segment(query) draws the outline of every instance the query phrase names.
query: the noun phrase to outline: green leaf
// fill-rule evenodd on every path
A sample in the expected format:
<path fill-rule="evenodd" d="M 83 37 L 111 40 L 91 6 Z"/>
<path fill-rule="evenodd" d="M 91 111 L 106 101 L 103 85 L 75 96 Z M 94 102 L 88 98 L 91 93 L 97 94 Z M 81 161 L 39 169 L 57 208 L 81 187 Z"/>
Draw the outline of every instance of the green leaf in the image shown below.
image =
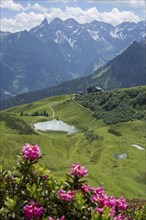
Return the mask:
<path fill-rule="evenodd" d="M 36 191 L 37 187 L 35 183 L 31 186 L 29 185 L 27 185 L 27 190 L 29 193 L 30 197 L 32 197 Z"/>
<path fill-rule="evenodd" d="M 10 199 L 12 198 L 7 197 L 4 203 L 6 207 L 10 209 L 10 210 L 14 210 L 14 208 L 16 204 L 16 200 L 14 199 Z"/>
<path fill-rule="evenodd" d="M 76 208 L 77 209 L 81 211 L 84 207 L 85 202 L 84 197 L 84 195 L 80 192 L 82 191 L 77 191 L 75 195 L 75 203 L 74 204 Z"/>
<path fill-rule="evenodd" d="M 104 211 L 102 215 L 102 219 L 104 220 L 108 220 L 109 218 L 110 208 L 109 207 L 105 207 L 104 210 Z"/>
<path fill-rule="evenodd" d="M 91 216 L 91 220 L 102 220 L 102 218 L 100 214 L 94 211 L 95 212 L 92 212 Z"/>

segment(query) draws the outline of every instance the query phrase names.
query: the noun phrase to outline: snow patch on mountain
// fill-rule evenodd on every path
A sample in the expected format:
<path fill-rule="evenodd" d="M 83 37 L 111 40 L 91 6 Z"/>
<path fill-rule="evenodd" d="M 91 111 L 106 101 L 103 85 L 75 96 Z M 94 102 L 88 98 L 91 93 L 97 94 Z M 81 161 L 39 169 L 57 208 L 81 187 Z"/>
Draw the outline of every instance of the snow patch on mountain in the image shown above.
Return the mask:
<path fill-rule="evenodd" d="M 78 32 L 80 28 L 78 28 L 74 31 L 73 31 L 71 35 L 73 35 L 77 33 L 78 33 Z"/>
<path fill-rule="evenodd" d="M 56 39 L 55 37 L 54 41 L 59 44 L 65 41 L 63 40 L 66 40 L 66 37 L 62 31 L 58 30 L 56 33 Z"/>
<path fill-rule="evenodd" d="M 135 26 L 131 28 L 126 29 L 129 31 L 131 31 L 135 29 Z"/>
<path fill-rule="evenodd" d="M 92 38 L 96 41 L 99 39 L 99 32 L 94 30 L 87 29 L 87 30 Z"/>
<path fill-rule="evenodd" d="M 41 33 L 39 33 L 40 38 L 43 37 L 43 34 Z"/>
<path fill-rule="evenodd" d="M 19 32 L 17 37 L 15 41 L 16 41 L 20 38 L 21 32 Z"/>
<path fill-rule="evenodd" d="M 76 41 L 75 39 L 69 38 L 68 41 L 70 45 L 74 50 L 76 47 L 74 44 Z"/>
<path fill-rule="evenodd" d="M 124 40 L 126 36 L 127 35 L 124 35 L 122 31 L 123 31 L 123 28 L 120 28 L 116 27 L 115 30 L 111 31 L 110 30 L 110 35 L 114 38 L 118 38 L 122 40 Z"/>

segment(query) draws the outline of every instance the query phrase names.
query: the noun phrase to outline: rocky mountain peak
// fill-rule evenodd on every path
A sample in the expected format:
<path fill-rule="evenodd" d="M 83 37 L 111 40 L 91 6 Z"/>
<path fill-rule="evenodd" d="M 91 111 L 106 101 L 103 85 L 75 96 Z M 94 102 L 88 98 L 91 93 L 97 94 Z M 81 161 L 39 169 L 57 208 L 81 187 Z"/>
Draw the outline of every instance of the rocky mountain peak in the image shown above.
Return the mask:
<path fill-rule="evenodd" d="M 72 25 L 75 26 L 80 24 L 75 20 L 76 19 L 70 18 L 66 20 L 65 19 L 64 23 L 69 26 L 70 25 Z"/>
<path fill-rule="evenodd" d="M 50 23 L 50 25 L 55 25 L 63 22 L 64 21 L 57 17 L 53 19 Z"/>
<path fill-rule="evenodd" d="M 41 25 L 45 26 L 48 25 L 48 20 L 46 18 L 42 21 Z"/>

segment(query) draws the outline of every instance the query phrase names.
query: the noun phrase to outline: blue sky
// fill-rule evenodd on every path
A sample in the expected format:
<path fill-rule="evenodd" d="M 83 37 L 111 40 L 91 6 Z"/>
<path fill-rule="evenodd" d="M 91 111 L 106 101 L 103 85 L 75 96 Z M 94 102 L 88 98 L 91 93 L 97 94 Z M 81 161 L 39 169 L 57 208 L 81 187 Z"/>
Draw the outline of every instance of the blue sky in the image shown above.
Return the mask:
<path fill-rule="evenodd" d="M 71 0 L 73 1 L 65 0 L 43 0 L 39 1 L 35 0 L 1 0 L 1 11 L 0 26 L 2 31 L 8 31 L 15 32 L 23 30 L 28 30 L 33 27 L 40 24 L 44 18 L 47 18 L 48 22 L 52 21 L 56 16 L 64 20 L 71 17 L 75 19 L 80 23 L 87 23 L 92 21 L 97 20 L 109 23 L 115 26 L 123 22 L 129 21 L 132 22 L 138 22 L 145 19 L 145 12 L 146 6 L 144 0 L 112 0 L 108 1 L 104 0 L 85 0 L 87 1 L 79 0 Z"/>

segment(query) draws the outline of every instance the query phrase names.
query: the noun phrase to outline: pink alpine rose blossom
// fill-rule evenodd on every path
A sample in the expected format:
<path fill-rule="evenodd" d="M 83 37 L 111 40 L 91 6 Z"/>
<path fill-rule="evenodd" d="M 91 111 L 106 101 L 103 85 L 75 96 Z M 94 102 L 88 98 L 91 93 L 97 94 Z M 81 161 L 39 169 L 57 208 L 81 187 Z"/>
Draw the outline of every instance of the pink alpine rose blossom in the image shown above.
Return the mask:
<path fill-rule="evenodd" d="M 89 184 L 85 183 L 87 184 L 84 184 L 84 185 L 80 187 L 80 190 L 83 192 L 81 193 L 85 193 L 93 191 Z"/>
<path fill-rule="evenodd" d="M 110 217 L 114 217 L 116 213 L 115 207 L 112 207 L 109 214 Z"/>
<path fill-rule="evenodd" d="M 58 194 L 59 198 L 66 201 L 70 201 L 70 203 L 73 199 L 75 194 L 75 191 L 65 191 L 61 189 L 59 191 L 58 189 Z"/>
<path fill-rule="evenodd" d="M 29 161 L 33 161 L 37 159 L 41 156 L 41 152 L 39 146 L 37 145 L 31 145 L 26 143 L 23 147 L 22 152 L 22 157 L 27 160 Z"/>
<path fill-rule="evenodd" d="M 108 199 L 108 206 L 111 207 L 111 208 L 116 206 L 116 198 L 114 196 L 110 196 Z"/>
<path fill-rule="evenodd" d="M 34 219 L 40 218 L 42 215 L 44 211 L 44 208 L 42 207 L 41 206 L 39 203 L 35 203 L 28 205 L 28 204 L 23 207 L 23 208 L 25 219 L 30 220 L 33 218 Z"/>
<path fill-rule="evenodd" d="M 108 196 L 105 194 L 99 195 L 101 194 L 96 193 L 91 197 L 91 201 L 94 202 L 98 203 L 101 207 L 107 206 L 108 204 Z"/>
<path fill-rule="evenodd" d="M 45 180 L 48 180 L 49 176 L 48 175 L 44 175 L 42 178 Z"/>
<path fill-rule="evenodd" d="M 126 210 L 127 206 L 128 208 L 128 203 L 126 201 L 123 197 L 120 197 L 120 198 L 116 200 L 116 204 L 120 210 Z"/>
<path fill-rule="evenodd" d="M 114 220 L 124 220 L 125 218 L 125 216 L 120 214 L 118 216 L 114 217 Z"/>
<path fill-rule="evenodd" d="M 97 207 L 95 208 L 96 212 L 97 212 L 101 214 L 103 213 L 104 209 L 105 208 L 101 208 Z"/>
<path fill-rule="evenodd" d="M 108 196 L 105 194 L 101 195 L 99 198 L 99 202 L 100 206 L 102 206 L 103 207 L 108 205 Z"/>
<path fill-rule="evenodd" d="M 96 188 L 95 192 L 96 190 L 96 193 L 100 194 L 104 194 L 104 190 L 102 186 L 98 186 L 100 187 Z"/>
<path fill-rule="evenodd" d="M 70 174 L 72 176 L 83 177 L 87 175 L 88 171 L 85 167 L 86 166 L 82 166 L 78 164 L 72 164 Z"/>
<path fill-rule="evenodd" d="M 65 216 L 61 216 L 59 220 L 65 220 Z"/>

